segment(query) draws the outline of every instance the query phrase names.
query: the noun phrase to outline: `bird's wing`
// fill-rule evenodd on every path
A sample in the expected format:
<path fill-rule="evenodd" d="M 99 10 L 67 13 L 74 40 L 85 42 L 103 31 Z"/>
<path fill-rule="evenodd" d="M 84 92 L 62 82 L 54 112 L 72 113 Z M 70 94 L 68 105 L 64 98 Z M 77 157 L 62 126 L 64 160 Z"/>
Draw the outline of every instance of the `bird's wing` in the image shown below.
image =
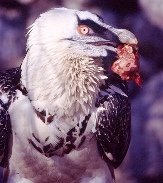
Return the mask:
<path fill-rule="evenodd" d="M 4 104 L 1 99 L 0 102 L 0 166 L 5 167 L 7 166 L 9 153 L 9 149 L 11 134 L 11 128 L 10 117 L 7 110 L 3 107 L 4 105 Z"/>
<path fill-rule="evenodd" d="M 127 94 L 128 91 L 126 83 L 121 81 L 122 80 L 115 75 L 111 79 L 109 75 L 108 78 L 109 78 L 106 82 L 106 84 L 101 87 L 101 92 L 99 93 L 99 97 L 96 103 L 97 110 L 96 117 L 96 135 L 99 151 L 102 157 L 108 164 L 109 165 L 110 164 L 115 168 L 116 168 L 120 165 L 124 158 L 128 149 L 130 141 L 130 125 L 131 119 L 130 114 L 131 116 L 130 105 L 129 100 Z"/>
<path fill-rule="evenodd" d="M 11 124 L 10 117 L 8 110 L 9 107 L 13 101 L 15 96 L 17 84 L 19 83 L 20 79 L 20 70 L 17 68 L 13 69 L 11 69 L 6 71 L 0 72 L 0 166 L 5 167 L 8 165 L 8 161 L 9 155 L 11 148 L 11 142 L 10 140 L 12 136 Z"/>

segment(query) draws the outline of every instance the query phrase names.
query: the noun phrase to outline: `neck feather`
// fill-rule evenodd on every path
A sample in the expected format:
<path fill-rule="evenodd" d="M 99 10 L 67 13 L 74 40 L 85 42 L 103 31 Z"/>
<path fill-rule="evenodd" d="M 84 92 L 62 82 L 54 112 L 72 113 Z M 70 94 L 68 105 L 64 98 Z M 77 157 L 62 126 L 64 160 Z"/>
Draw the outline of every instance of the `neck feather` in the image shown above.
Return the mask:
<path fill-rule="evenodd" d="M 39 111 L 44 110 L 48 110 L 48 114 L 55 115 L 62 117 L 65 115 L 68 116 L 73 116 L 78 113 L 85 115 L 89 114 L 91 109 L 94 105 L 97 95 L 99 91 L 99 86 L 104 83 L 104 81 L 106 78 L 103 73 L 103 69 L 101 66 L 101 59 L 93 59 L 86 57 L 74 55 L 66 54 L 61 56 L 53 57 L 53 59 L 48 58 L 48 55 L 39 55 L 39 57 L 30 53 L 36 53 L 33 51 L 29 51 L 22 65 L 22 82 L 27 89 L 29 98 L 32 102 L 32 105 Z"/>

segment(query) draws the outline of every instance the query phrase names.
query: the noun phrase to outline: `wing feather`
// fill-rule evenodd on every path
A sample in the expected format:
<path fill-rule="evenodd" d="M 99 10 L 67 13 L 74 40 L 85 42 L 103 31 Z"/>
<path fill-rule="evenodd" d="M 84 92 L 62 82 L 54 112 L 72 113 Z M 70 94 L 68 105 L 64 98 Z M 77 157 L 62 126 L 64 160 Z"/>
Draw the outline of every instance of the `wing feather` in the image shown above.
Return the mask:
<path fill-rule="evenodd" d="M 0 166 L 5 167 L 7 167 L 8 163 L 9 156 L 11 148 L 11 144 L 12 132 L 10 117 L 8 110 L 8 109 L 15 97 L 16 93 L 16 89 L 20 81 L 20 68 L 14 68 L 12 69 L 0 72 Z"/>
<path fill-rule="evenodd" d="M 120 78 L 115 77 L 114 80 L 108 80 L 105 85 L 101 87 L 101 92 L 99 93 L 99 97 L 96 104 L 97 109 L 96 118 L 96 135 L 98 147 L 100 153 L 102 157 L 106 162 L 110 164 L 115 168 L 116 168 L 120 165 L 124 158 L 127 152 L 130 143 L 131 113 L 129 98 L 127 96 L 127 87 L 126 83 L 119 79 Z M 112 87 L 113 85 L 114 83 L 114 87 Z"/>

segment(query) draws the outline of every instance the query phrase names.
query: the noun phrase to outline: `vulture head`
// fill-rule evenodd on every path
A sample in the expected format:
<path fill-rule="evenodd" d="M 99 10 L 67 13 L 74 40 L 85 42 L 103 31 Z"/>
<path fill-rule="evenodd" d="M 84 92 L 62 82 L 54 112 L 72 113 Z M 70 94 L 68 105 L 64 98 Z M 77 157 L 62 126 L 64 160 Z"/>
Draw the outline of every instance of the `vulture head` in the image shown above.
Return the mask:
<path fill-rule="evenodd" d="M 87 11 L 81 11 L 62 8 L 56 8 L 47 12 L 40 15 L 40 16 L 31 26 L 28 33 L 27 48 L 27 54 L 22 65 L 22 82 L 28 90 L 30 100 L 32 101 L 36 108 L 38 102 L 40 107 L 41 104 L 37 101 L 39 100 L 47 101 L 47 105 L 54 103 L 65 107 L 70 109 L 78 100 L 80 104 L 86 103 L 91 106 L 99 90 L 99 86 L 105 82 L 103 81 L 107 78 L 104 73 L 103 62 L 105 58 L 109 64 L 112 62 L 110 57 L 114 52 L 118 59 L 119 45 L 131 45 L 130 49 L 137 45 L 137 40 L 134 34 L 127 30 L 123 29 L 117 29 L 103 22 L 102 18 Z M 122 65 L 118 63 L 112 70 L 119 75 L 122 76 L 123 69 L 120 70 L 117 66 Z M 127 77 L 131 69 L 127 66 L 127 73 Z"/>
<path fill-rule="evenodd" d="M 34 23 L 29 31 L 28 48 L 35 45 L 42 45 L 47 53 L 52 56 L 57 53 L 54 51 L 64 51 L 69 54 L 71 53 L 92 58 L 105 57 L 111 52 L 116 52 L 116 48 L 117 48 L 119 44 L 124 44 L 135 45 L 137 44 L 137 40 L 134 34 L 127 30 L 123 29 L 118 29 L 114 28 L 109 25 L 105 24 L 102 19 L 98 16 L 87 11 L 82 11 L 74 10 L 63 8 L 56 8 L 42 14 Z"/>

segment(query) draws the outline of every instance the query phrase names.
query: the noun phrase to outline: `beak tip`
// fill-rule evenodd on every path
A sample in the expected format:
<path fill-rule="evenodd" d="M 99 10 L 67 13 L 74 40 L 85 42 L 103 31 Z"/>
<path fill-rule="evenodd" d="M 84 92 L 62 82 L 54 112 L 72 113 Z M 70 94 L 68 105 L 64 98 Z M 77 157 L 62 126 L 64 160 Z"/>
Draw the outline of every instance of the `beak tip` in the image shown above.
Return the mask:
<path fill-rule="evenodd" d="M 138 44 L 138 40 L 137 39 L 133 33 L 125 29 L 121 29 L 121 30 L 118 36 L 120 41 L 125 44 L 136 45 Z"/>
<path fill-rule="evenodd" d="M 136 45 L 138 44 L 138 40 L 135 38 L 132 39 L 131 38 L 129 44 Z"/>

